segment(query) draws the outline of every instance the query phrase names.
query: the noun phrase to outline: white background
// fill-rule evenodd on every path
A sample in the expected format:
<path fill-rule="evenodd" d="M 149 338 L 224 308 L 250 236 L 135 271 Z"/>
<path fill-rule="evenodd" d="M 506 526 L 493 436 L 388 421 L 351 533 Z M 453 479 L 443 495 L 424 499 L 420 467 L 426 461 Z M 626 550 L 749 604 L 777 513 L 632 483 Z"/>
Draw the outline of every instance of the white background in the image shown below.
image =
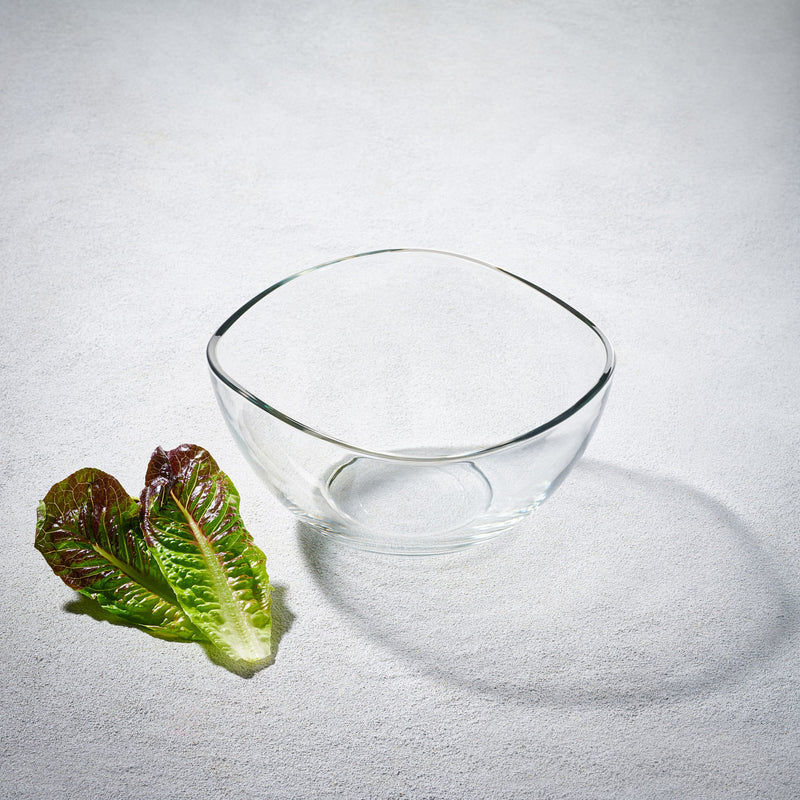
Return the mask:
<path fill-rule="evenodd" d="M 798 489 L 800 334 L 799 230 L 800 10 L 796 2 L 95 2 L 49 3 L 0 1 L 0 269 L 2 273 L 2 510 L 0 789 L 11 798 L 704 798 L 793 798 L 800 794 L 800 713 Z M 534 516 L 501 541 L 452 557 L 412 561 L 352 554 L 317 539 L 267 494 L 235 448 L 215 405 L 204 361 L 205 341 L 230 311 L 280 277 L 338 256 L 394 245 L 458 251 L 506 267 L 558 294 L 597 322 L 617 347 L 619 367 L 608 408 L 582 466 Z M 205 445 L 239 486 L 245 523 L 269 558 L 280 638 L 274 664 L 248 680 L 216 666 L 198 646 L 167 643 L 101 620 L 53 575 L 33 546 L 36 503 L 54 483 L 83 465 L 106 469 L 137 495 L 151 450 L 186 441 Z"/>

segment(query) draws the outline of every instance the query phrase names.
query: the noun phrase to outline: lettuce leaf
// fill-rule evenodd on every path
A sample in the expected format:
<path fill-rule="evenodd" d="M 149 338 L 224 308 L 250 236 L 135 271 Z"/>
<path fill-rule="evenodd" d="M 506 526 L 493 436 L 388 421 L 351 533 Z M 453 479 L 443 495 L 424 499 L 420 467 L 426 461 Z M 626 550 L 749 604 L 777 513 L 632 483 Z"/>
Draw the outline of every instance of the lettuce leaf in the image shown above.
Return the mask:
<path fill-rule="evenodd" d="M 160 572 L 157 561 L 148 550 L 141 532 L 139 505 L 112 476 L 100 470 L 85 467 L 53 486 L 38 506 L 35 545 L 56 574 L 70 587 L 95 600 L 108 612 L 161 638 L 185 640 L 203 640 L 203 636 L 191 623 L 181 608 L 172 589 Z"/>
<path fill-rule="evenodd" d="M 254 544 L 240 517 L 238 492 L 207 451 L 195 445 L 184 444 L 168 452 L 159 447 L 153 453 L 146 475 L 146 485 L 141 497 L 142 528 L 149 548 L 157 560 L 163 574 L 172 586 L 180 604 L 192 622 L 222 653 L 238 662 L 257 664 L 268 658 L 271 651 L 271 591 L 265 565 L 266 557 Z"/>

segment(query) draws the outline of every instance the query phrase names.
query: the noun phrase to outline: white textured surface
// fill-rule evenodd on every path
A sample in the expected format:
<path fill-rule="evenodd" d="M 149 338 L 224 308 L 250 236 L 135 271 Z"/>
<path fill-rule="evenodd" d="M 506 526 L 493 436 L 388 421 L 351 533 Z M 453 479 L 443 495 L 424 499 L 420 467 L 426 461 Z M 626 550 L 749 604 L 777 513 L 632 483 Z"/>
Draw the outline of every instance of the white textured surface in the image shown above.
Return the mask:
<path fill-rule="evenodd" d="M 13 798 L 690 798 L 793 799 L 800 794 L 800 690 L 798 540 L 800 320 L 799 239 L 800 12 L 796 3 L 397 2 L 393 3 L 6 2 L 0 3 L 0 143 L 4 354 L 2 358 L 2 509 L 0 795 Z M 214 404 L 204 366 L 205 339 L 232 309 L 279 277 L 306 266 L 374 247 L 400 245 L 446 248 L 507 266 L 564 297 L 600 324 L 618 348 L 619 370 L 608 409 L 584 464 L 542 509 L 508 538 L 456 557 L 409 561 L 353 554 L 321 543 L 265 493 L 232 444 Z M 106 468 L 137 493 L 151 449 L 186 441 L 207 446 L 240 487 L 246 523 L 267 553 L 284 629 L 275 664 L 247 681 L 213 664 L 197 646 L 170 644 L 94 619 L 33 550 L 35 505 L 51 484 L 82 465 Z"/>

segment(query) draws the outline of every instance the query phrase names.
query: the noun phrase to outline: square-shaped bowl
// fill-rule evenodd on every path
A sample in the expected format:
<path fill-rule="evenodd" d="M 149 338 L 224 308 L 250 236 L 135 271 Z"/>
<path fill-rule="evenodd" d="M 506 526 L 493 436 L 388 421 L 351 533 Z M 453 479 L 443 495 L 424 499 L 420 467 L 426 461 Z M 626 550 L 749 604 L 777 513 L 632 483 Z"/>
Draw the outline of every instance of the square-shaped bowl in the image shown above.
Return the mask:
<path fill-rule="evenodd" d="M 545 290 L 505 270 L 468 257 L 432 250 L 394 248 L 351 256 L 298 272 L 266 289 L 231 315 L 211 338 L 207 350 L 213 385 L 223 416 L 245 456 L 274 493 L 300 518 L 326 535 L 373 551 L 418 554 L 448 551 L 494 536 L 523 519 L 553 492 L 582 453 L 602 414 L 614 367 L 614 353 L 606 336 L 581 313 Z"/>

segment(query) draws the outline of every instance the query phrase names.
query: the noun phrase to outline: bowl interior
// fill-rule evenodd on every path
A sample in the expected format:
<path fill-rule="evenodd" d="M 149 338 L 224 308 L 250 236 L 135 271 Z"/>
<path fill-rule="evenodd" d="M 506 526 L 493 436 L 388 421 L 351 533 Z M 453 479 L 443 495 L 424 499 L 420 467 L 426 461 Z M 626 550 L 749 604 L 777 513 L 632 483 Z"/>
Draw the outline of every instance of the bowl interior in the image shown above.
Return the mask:
<path fill-rule="evenodd" d="M 467 258 L 433 251 L 397 250 L 356 256 L 301 272 L 267 290 L 231 319 L 216 343 L 216 362 L 227 379 L 265 406 L 322 435 L 371 451 L 431 456 L 474 451 L 506 442 L 545 424 L 575 404 L 596 385 L 608 366 L 607 348 L 591 324 L 530 284 L 494 267 Z"/>

